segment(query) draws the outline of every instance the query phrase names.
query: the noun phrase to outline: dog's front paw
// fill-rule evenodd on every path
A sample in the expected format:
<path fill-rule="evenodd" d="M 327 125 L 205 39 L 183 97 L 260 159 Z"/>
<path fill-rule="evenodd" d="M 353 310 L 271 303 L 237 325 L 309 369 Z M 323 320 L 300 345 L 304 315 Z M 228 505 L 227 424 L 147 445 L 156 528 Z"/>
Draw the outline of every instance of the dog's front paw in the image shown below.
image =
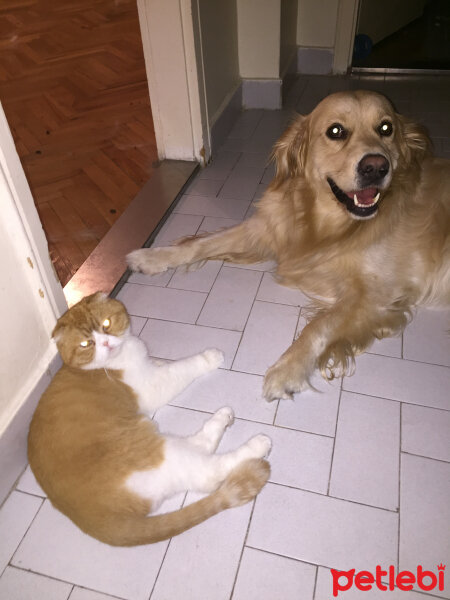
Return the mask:
<path fill-rule="evenodd" d="M 126 258 L 128 266 L 132 271 L 141 272 L 145 274 L 152 275 L 164 272 L 168 269 L 169 266 L 168 261 L 172 248 L 161 248 L 146 248 L 135 250 L 128 254 Z"/>
<path fill-rule="evenodd" d="M 307 383 L 301 373 L 301 368 L 296 364 L 289 360 L 280 359 L 279 361 L 269 368 L 265 376 L 263 388 L 263 396 L 269 402 L 279 399 L 292 399 L 294 393 L 299 392 L 308 387 Z"/>
<path fill-rule="evenodd" d="M 206 361 L 208 367 L 208 371 L 210 370 L 214 370 L 218 368 L 223 365 L 225 357 L 223 352 L 217 349 L 213 348 L 205 350 L 202 354 L 203 357 Z"/>

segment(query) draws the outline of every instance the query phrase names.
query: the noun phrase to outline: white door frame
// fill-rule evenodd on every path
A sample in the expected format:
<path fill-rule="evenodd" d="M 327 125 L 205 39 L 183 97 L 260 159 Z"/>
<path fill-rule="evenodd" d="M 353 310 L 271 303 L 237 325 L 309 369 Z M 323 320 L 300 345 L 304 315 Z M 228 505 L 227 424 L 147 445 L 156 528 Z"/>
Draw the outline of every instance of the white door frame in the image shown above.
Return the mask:
<path fill-rule="evenodd" d="M 12 210 L 16 211 L 22 227 L 16 231 L 17 246 L 22 248 L 24 255 L 30 264 L 30 266 L 34 265 L 36 269 L 30 271 L 30 279 L 35 277 L 37 272 L 43 296 L 47 299 L 42 304 L 48 306 L 44 309 L 50 316 L 50 321 L 54 320 L 67 310 L 67 305 L 61 285 L 55 271 L 49 255 L 48 244 L 18 153 L 4 112 L 0 102 L 0 169 L 3 173 L 10 193 L 2 197 L 2 202 L 8 203 Z"/>
<path fill-rule="evenodd" d="M 209 133 L 206 115 L 206 107 L 199 27 L 198 0 L 137 0 L 152 107 L 159 157 L 202 162 L 209 157 Z M 48 254 L 48 245 L 21 162 L 17 153 L 10 129 L 0 103 L 0 166 L 5 176 L 10 192 L 9 198 L 4 200 L 12 203 L 21 221 L 24 237 L 27 241 L 23 247 L 32 264 L 36 266 L 41 282 L 40 286 L 48 304 L 51 321 L 57 318 L 68 308 L 63 291 Z"/>
<path fill-rule="evenodd" d="M 359 0 L 340 0 L 338 10 L 335 43 L 333 65 L 333 74 L 343 74 L 347 73 L 348 69 L 351 65 L 354 42 L 359 6 Z"/>
<path fill-rule="evenodd" d="M 161 160 L 163 158 L 204 162 L 210 156 L 209 130 L 207 117 L 203 67 L 201 59 L 201 48 L 198 0 L 137 0 L 141 32 L 158 153 Z"/>
<path fill-rule="evenodd" d="M 56 347 L 50 337 L 57 318 L 68 308 L 62 288 L 49 257 L 47 241 L 2 107 L 0 102 L 0 203 L 3 241 L 6 251 L 1 255 L 2 275 L 1 305 L 4 320 L 9 318 L 6 328 L 7 336 L 1 348 L 0 376 L 5 385 L 0 385 L 0 438 L 42 377 L 56 354 Z M 24 350 L 17 355 L 17 348 Z M 9 317 L 8 311 L 15 312 Z"/>

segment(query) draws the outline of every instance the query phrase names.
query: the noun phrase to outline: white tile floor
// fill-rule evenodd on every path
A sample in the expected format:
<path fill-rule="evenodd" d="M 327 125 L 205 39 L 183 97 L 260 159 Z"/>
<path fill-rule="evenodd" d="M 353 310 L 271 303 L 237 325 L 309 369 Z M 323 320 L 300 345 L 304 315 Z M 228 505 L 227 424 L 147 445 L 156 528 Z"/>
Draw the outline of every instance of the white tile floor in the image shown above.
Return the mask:
<path fill-rule="evenodd" d="M 358 359 L 356 376 L 329 385 L 317 378 L 318 392 L 305 392 L 290 402 L 267 404 L 261 398 L 262 377 L 267 367 L 285 350 L 303 324 L 302 309 L 306 301 L 301 292 L 281 287 L 272 280 L 273 263 L 247 266 L 227 265 L 215 261 L 194 272 L 173 271 L 153 278 L 134 274 L 119 294 L 133 316 L 133 330 L 145 340 L 154 356 L 173 360 L 215 345 L 226 353 L 225 367 L 195 383 L 172 404 L 156 414 L 161 429 L 180 433 L 191 432 L 216 408 L 231 404 L 238 418 L 221 443 L 222 451 L 239 444 L 257 432 L 267 432 L 273 439 L 271 479 L 255 503 L 221 514 L 177 538 L 156 545 L 129 549 L 110 548 L 84 535 L 51 506 L 28 470 L 0 511 L 0 600 L 215 600 L 329 600 L 333 598 L 331 568 L 375 571 L 376 565 L 416 571 L 418 564 L 436 573 L 441 562 L 450 567 L 450 349 L 447 312 L 421 311 L 401 338 L 384 340 Z M 214 162 L 197 176 L 158 236 L 156 244 L 164 244 L 180 236 L 231 225 L 251 214 L 251 202 L 260 195 L 274 171 L 265 165 L 267 154 L 295 108 L 306 113 L 325 95 L 334 90 L 363 87 L 388 93 L 401 111 L 425 121 L 433 133 L 437 154 L 450 156 L 449 79 L 303 77 L 289 93 L 284 111 L 250 111 L 243 113 Z M 450 598 L 450 580 L 447 575 L 445 589 L 422 592 L 376 589 L 363 594 L 354 587 L 338 595 L 345 600 L 370 599 L 421 600 L 432 597 Z M 190 494 L 167 503 L 168 511 L 195 497 Z"/>

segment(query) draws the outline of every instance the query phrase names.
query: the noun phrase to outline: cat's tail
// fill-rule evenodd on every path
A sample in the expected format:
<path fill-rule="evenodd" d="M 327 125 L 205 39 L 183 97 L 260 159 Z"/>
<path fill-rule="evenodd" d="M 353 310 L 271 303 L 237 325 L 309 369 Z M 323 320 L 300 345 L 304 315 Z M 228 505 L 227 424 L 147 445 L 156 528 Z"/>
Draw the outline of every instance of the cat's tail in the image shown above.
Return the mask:
<path fill-rule="evenodd" d="M 270 464 L 264 459 L 249 459 L 238 466 L 231 472 L 216 491 L 202 499 L 174 512 L 153 516 L 128 515 L 125 519 L 120 518 L 106 535 L 97 536 L 103 541 L 114 546 L 132 546 L 158 542 L 179 534 L 191 528 L 223 510 L 245 504 L 254 499 L 267 481 L 270 474 Z"/>

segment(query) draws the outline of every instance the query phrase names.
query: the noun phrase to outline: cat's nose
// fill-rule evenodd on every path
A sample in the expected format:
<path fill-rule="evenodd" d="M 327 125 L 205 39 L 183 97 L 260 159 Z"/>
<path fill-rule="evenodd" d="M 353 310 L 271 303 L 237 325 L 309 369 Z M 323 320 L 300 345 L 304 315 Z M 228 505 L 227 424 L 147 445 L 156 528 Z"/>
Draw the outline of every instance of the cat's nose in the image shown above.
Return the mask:
<path fill-rule="evenodd" d="M 109 343 L 108 341 L 104 341 L 103 343 L 103 347 L 104 346 L 109 348 Z"/>

